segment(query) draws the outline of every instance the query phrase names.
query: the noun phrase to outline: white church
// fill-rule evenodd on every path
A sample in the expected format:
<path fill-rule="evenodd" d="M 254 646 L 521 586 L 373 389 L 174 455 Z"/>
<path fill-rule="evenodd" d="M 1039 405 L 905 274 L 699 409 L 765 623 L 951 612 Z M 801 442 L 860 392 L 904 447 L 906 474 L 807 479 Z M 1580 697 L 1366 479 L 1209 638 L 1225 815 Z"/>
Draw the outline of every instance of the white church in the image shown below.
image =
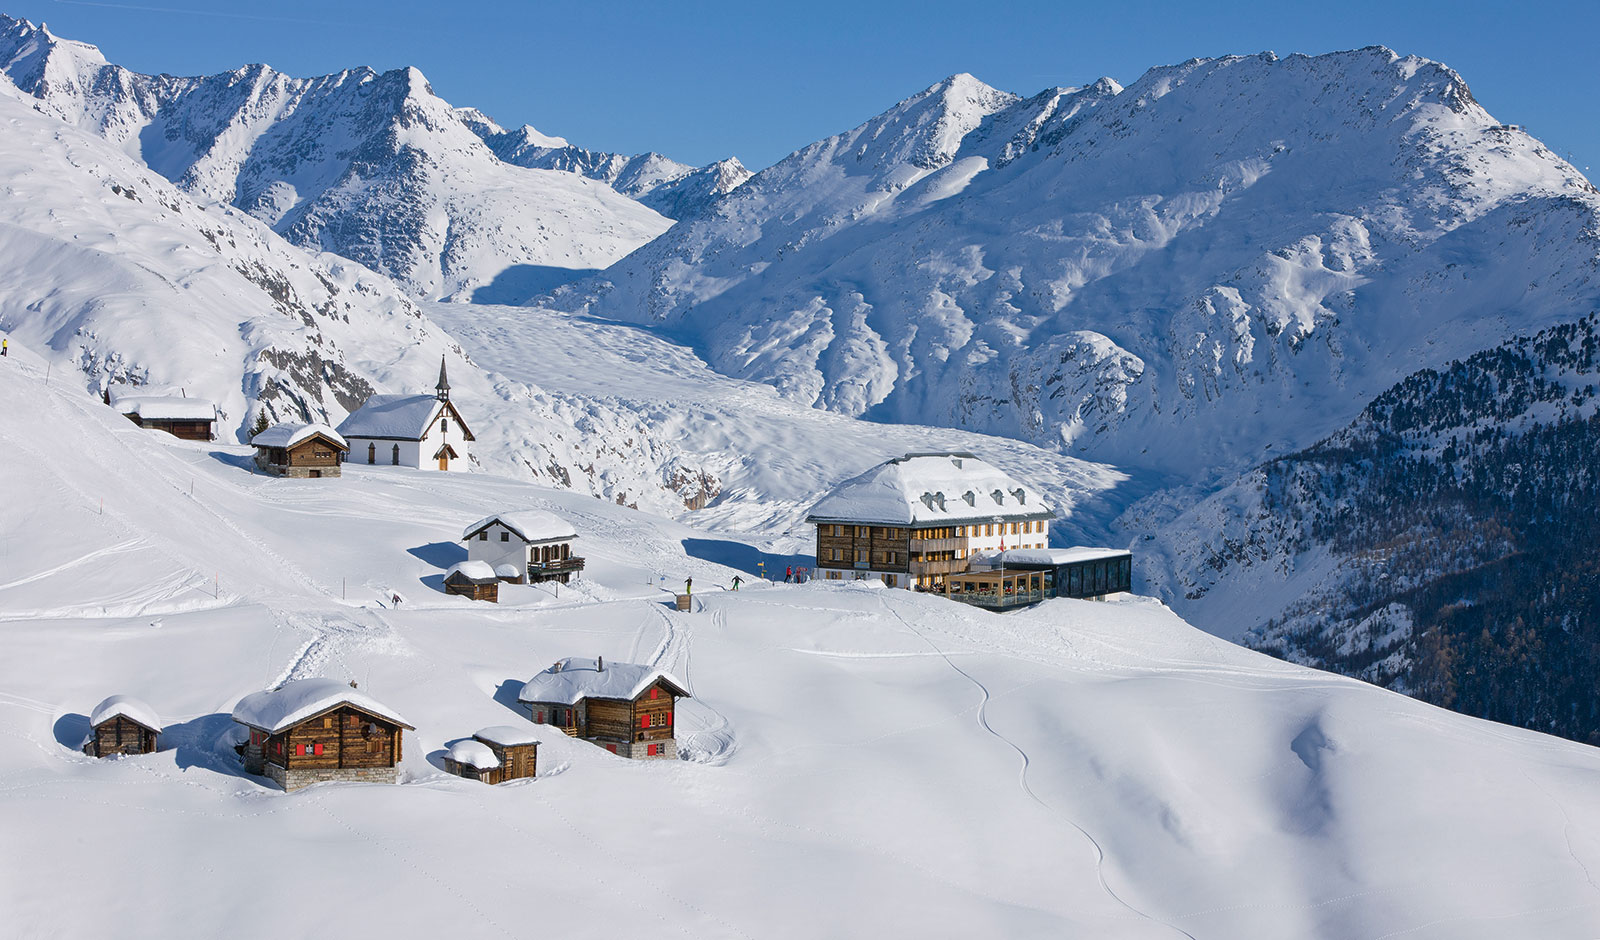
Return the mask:
<path fill-rule="evenodd" d="M 476 439 L 450 399 L 450 389 L 442 356 L 440 373 L 435 395 L 375 395 L 339 425 L 338 430 L 349 444 L 347 462 L 361 464 L 447 470 L 469 470 L 469 443 Z"/>

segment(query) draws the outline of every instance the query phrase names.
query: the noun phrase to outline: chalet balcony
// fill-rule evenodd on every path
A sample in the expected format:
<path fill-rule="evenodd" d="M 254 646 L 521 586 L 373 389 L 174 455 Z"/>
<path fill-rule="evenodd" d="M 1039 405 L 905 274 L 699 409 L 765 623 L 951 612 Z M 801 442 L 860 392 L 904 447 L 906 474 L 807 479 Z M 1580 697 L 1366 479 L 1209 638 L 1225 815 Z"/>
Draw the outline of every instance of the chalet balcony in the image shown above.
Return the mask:
<path fill-rule="evenodd" d="M 564 559 L 538 562 L 533 562 L 528 565 L 528 583 L 535 583 L 558 579 L 565 581 L 572 575 L 584 570 L 586 560 L 582 557 L 575 556 Z"/>
<path fill-rule="evenodd" d="M 956 552 L 968 549 L 968 539 L 962 538 L 915 539 L 910 541 L 909 546 L 911 553 Z"/>

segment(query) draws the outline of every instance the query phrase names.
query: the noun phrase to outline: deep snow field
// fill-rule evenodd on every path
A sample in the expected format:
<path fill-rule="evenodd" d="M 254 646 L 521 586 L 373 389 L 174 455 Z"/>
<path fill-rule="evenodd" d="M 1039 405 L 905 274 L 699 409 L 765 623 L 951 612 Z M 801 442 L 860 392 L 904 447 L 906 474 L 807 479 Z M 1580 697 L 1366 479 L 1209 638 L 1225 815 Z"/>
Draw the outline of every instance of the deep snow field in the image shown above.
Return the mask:
<path fill-rule="evenodd" d="M 1600 751 L 1452 714 L 1373 687 L 1274 661 L 1196 631 L 1151 599 L 1052 603 L 1000 616 L 905 592 L 838 584 L 724 586 L 754 549 L 642 511 L 493 476 L 347 467 L 342 480 L 282 481 L 249 473 L 246 447 L 184 442 L 133 426 L 71 384 L 45 385 L 43 364 L 16 346 L 0 366 L 0 441 L 6 452 L 0 526 L 0 930 L 6 937 L 612 937 L 642 934 L 700 937 L 1588 938 L 1600 935 Z M 482 726 L 521 721 L 507 706 L 522 681 L 563 655 L 595 656 L 665 665 L 694 691 L 679 707 L 680 761 L 629 762 L 547 730 L 536 779 L 492 787 L 444 775 L 441 749 Z M 286 678 L 347 677 L 409 719 L 400 786 L 322 784 L 289 795 L 242 772 L 227 742 L 235 700 Z M 589 570 L 571 589 L 510 588 L 496 606 L 439 594 L 442 568 L 462 557 L 461 527 L 495 509 L 553 509 L 576 524 Z M 93 705 L 114 692 L 145 698 L 169 725 L 160 754 L 96 762 L 76 751 Z M 694 576 L 699 607 L 681 615 L 666 605 L 683 576 Z"/>

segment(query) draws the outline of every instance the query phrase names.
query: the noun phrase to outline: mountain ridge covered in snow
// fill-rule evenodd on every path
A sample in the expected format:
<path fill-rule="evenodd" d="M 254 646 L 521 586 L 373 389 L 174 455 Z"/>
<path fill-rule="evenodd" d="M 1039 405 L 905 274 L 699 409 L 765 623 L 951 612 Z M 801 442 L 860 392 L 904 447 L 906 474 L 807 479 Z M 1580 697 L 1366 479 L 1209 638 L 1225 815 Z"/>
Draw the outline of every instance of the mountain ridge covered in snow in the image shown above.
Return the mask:
<path fill-rule="evenodd" d="M 1513 331 L 1548 327 L 1600 297 L 1593 238 L 1600 198 L 1587 180 L 1531 137 L 1484 112 L 1458 74 L 1439 64 L 1378 47 L 1311 57 L 1233 56 L 1153 69 L 1125 88 L 1110 79 L 1023 99 L 958 74 L 854 129 L 798 151 L 592 279 L 558 290 L 553 302 L 569 310 L 660 326 L 687 337 L 718 371 L 771 384 L 799 402 L 882 421 L 919 421 L 1007 434 L 1113 463 L 1215 481 L 1255 463 L 1264 449 L 1309 446 L 1410 370 L 1490 347 Z"/>
<path fill-rule="evenodd" d="M 202 202 L 231 205 L 246 211 L 302 247 L 332 251 L 396 278 L 415 297 L 525 296 L 534 286 L 557 283 L 571 271 L 601 269 L 670 226 L 671 221 L 604 184 L 575 174 L 504 164 L 413 67 L 383 72 L 360 68 L 311 79 L 292 78 L 260 64 L 206 77 L 147 76 L 110 64 L 95 46 L 59 38 L 23 20 L 0 17 L 0 69 L 46 111 L 105 137 Z"/>

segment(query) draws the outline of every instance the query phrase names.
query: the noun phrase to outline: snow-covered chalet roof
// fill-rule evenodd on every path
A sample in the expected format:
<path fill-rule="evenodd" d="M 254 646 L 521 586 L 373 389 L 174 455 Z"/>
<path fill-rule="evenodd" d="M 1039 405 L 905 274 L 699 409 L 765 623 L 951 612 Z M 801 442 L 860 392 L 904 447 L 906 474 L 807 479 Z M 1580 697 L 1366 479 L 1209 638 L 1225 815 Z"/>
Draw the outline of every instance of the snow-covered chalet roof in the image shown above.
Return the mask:
<path fill-rule="evenodd" d="M 176 396 L 136 395 L 124 394 L 114 396 L 111 403 L 118 413 L 125 415 L 136 415 L 145 420 L 196 420 L 213 421 L 216 417 L 216 405 L 209 400 Z"/>
<path fill-rule="evenodd" d="M 538 674 L 524 685 L 518 697 L 522 702 L 545 702 L 572 705 L 585 698 L 634 699 L 657 680 L 664 680 L 680 695 L 689 695 L 683 684 L 669 673 L 654 667 L 638 664 L 606 662 L 599 668 L 595 659 L 567 658 Z"/>
<path fill-rule="evenodd" d="M 992 565 L 1003 563 L 1008 565 L 1053 566 L 1121 557 L 1130 554 L 1129 549 L 1122 549 L 1078 546 L 1077 547 L 1033 549 L 1010 549 L 980 556 L 974 561 L 987 562 Z"/>
<path fill-rule="evenodd" d="M 498 580 L 495 568 L 487 562 L 479 560 L 470 560 L 456 563 L 447 570 L 445 576 L 446 581 L 457 574 L 474 583 L 486 583 Z"/>
<path fill-rule="evenodd" d="M 484 728 L 475 733 L 474 737 L 483 741 L 503 746 L 518 746 L 540 743 L 535 729 L 531 727 L 519 727 L 507 725 L 500 725 Z"/>
<path fill-rule="evenodd" d="M 530 543 L 571 540 L 577 537 L 574 527 L 568 522 L 555 514 L 539 510 L 521 510 L 492 514 L 470 525 L 463 531 L 462 540 L 470 540 L 490 525 L 500 523 L 524 541 Z"/>
<path fill-rule="evenodd" d="M 159 732 L 163 730 L 158 715 L 148 704 L 134 697 L 122 695 L 113 695 L 100 702 L 91 713 L 89 719 L 91 726 L 97 726 L 118 716 L 125 717 L 153 731 Z"/>
<path fill-rule="evenodd" d="M 292 447 L 319 434 L 333 442 L 342 449 L 348 450 L 348 445 L 344 438 L 329 425 L 318 423 L 305 424 L 301 423 L 286 422 L 274 425 L 265 429 L 251 438 L 251 445 L 259 447 Z"/>
<path fill-rule="evenodd" d="M 256 692 L 245 696 L 233 707 L 232 716 L 236 722 L 274 734 L 342 705 L 349 705 L 412 730 L 413 726 L 393 710 L 344 682 L 327 677 L 288 681 L 276 689 Z"/>
<path fill-rule="evenodd" d="M 500 761 L 491 748 L 477 740 L 465 739 L 450 746 L 447 753 L 452 760 L 479 770 L 493 769 L 500 766 Z"/>
<path fill-rule="evenodd" d="M 448 407 L 460 426 L 463 436 L 468 440 L 474 439 L 458 412 L 446 402 L 434 395 L 422 394 L 401 395 L 381 394 L 370 397 L 364 405 L 349 415 L 339 426 L 339 431 L 349 437 L 394 440 L 420 441 L 441 411 Z"/>
<path fill-rule="evenodd" d="M 1038 493 L 968 452 L 909 454 L 888 461 L 840 484 L 811 509 L 805 521 L 905 526 L 949 523 L 1052 518 L 1056 512 Z"/>

